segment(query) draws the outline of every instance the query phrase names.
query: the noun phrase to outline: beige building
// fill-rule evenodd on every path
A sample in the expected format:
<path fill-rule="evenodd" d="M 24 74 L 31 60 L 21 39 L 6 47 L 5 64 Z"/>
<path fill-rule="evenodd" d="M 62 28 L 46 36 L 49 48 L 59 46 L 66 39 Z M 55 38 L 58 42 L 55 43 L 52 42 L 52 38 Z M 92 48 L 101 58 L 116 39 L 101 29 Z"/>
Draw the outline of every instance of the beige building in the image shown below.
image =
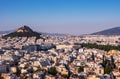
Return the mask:
<path fill-rule="evenodd" d="M 60 65 L 61 66 L 57 67 L 57 71 L 61 73 L 63 75 L 68 75 L 68 70 L 64 67 L 66 66 Z"/>
<path fill-rule="evenodd" d="M 99 78 L 98 78 L 94 75 L 89 76 L 87 79 L 101 79 Z"/>
<path fill-rule="evenodd" d="M 69 49 L 73 48 L 73 45 L 58 45 L 57 44 L 56 49 L 63 49 L 64 48 Z"/>

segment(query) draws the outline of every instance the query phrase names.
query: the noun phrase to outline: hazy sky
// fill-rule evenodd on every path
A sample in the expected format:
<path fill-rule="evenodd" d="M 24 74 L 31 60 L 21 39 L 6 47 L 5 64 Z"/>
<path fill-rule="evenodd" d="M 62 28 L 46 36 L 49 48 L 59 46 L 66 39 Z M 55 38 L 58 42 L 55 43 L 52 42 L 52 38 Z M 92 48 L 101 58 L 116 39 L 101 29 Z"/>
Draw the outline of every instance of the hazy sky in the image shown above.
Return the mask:
<path fill-rule="evenodd" d="M 105 29 L 113 27 L 120 26 L 120 0 L 0 0 L 0 30 L 2 31 L 15 29 L 23 25 L 27 25 L 31 27 L 33 29 L 37 31 L 55 33 L 63 33 L 76 34 L 78 35 L 83 34 L 87 34 Z"/>

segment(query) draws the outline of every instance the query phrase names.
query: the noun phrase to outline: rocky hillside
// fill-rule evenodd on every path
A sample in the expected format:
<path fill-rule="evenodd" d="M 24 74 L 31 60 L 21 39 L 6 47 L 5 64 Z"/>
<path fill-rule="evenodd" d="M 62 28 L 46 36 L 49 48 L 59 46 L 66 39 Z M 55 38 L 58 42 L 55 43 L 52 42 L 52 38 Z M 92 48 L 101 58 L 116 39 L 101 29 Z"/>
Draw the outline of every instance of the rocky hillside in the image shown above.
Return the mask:
<path fill-rule="evenodd" d="M 4 35 L 3 38 L 12 37 L 39 37 L 41 34 L 34 31 L 29 27 L 27 26 L 23 26 L 19 28 L 15 31 L 11 33 Z"/>

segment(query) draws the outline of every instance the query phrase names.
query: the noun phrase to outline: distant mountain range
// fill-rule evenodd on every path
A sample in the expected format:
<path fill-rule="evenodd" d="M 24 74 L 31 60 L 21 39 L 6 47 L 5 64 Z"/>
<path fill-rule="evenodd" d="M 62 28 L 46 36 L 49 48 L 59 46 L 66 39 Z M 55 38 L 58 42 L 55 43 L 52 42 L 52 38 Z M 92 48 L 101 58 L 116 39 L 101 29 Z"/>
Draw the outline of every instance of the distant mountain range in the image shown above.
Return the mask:
<path fill-rule="evenodd" d="M 0 31 L 0 34 L 7 34 L 13 32 L 13 30 L 8 30 L 10 31 Z"/>
<path fill-rule="evenodd" d="M 93 33 L 90 35 L 120 35 L 120 27 L 115 27 L 113 28 L 112 28 L 105 30 Z"/>
<path fill-rule="evenodd" d="M 13 35 L 14 38 L 14 34 L 16 37 L 16 33 L 18 36 L 22 35 L 18 33 L 21 33 L 19 31 L 21 30 L 23 35 L 26 35 L 24 36 L 28 35 L 29 38 L 30 34 L 32 36 L 36 35 L 43 34 L 54 36 L 65 36 L 66 34 L 55 33 L 51 33 L 39 32 L 35 32 L 30 28 L 27 26 L 25 26 L 21 27 L 15 31 L 14 30 L 6 31 L 0 31 L 0 34 L 8 34 L 5 36 Z M 116 27 L 112 28 L 105 30 L 97 32 L 90 34 L 91 35 L 120 35 L 120 27 Z"/>
<path fill-rule="evenodd" d="M 64 36 L 68 34 L 55 33 L 50 33 L 42 32 L 38 32 L 45 35 L 56 36 Z"/>

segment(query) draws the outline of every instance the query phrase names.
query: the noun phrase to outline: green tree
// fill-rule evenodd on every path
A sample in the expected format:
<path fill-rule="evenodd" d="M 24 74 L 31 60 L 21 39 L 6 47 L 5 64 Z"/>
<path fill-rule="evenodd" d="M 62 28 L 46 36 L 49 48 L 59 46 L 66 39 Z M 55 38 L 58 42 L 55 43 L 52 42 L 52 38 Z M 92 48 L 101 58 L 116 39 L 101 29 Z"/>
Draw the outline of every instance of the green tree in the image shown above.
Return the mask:
<path fill-rule="evenodd" d="M 80 66 L 78 70 L 78 74 L 79 73 L 84 71 L 84 67 L 82 66 Z"/>
<path fill-rule="evenodd" d="M 48 73 L 52 75 L 56 75 L 57 73 L 56 67 L 51 67 L 48 71 Z"/>
<path fill-rule="evenodd" d="M 110 66 L 106 66 L 108 67 L 105 67 L 104 73 L 106 74 L 110 74 L 111 73 L 111 69 Z"/>

